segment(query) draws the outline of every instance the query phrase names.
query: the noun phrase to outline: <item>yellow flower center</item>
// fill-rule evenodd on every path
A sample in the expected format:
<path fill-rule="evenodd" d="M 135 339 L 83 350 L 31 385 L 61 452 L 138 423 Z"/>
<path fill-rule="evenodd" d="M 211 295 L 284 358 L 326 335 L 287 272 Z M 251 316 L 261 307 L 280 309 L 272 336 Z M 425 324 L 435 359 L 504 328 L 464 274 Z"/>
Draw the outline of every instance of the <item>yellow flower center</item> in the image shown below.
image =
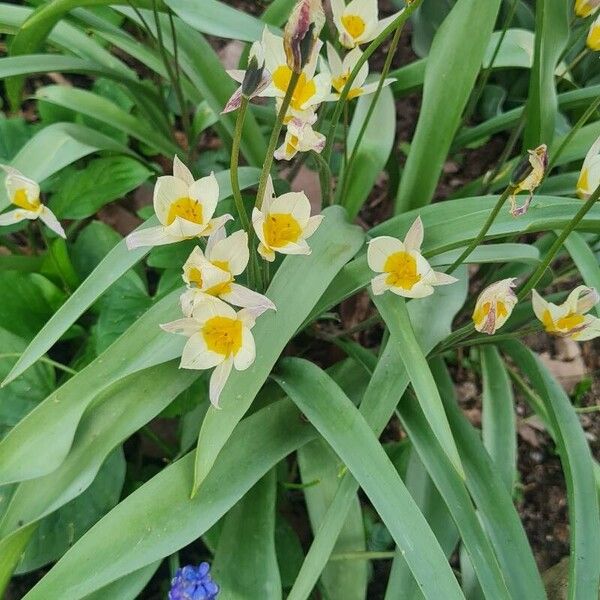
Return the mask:
<path fill-rule="evenodd" d="M 421 280 L 421 275 L 417 273 L 417 264 L 415 258 L 406 252 L 401 251 L 392 254 L 388 257 L 384 265 L 384 272 L 389 273 L 385 283 L 395 287 L 400 287 L 406 290 L 410 290 L 417 283 Z"/>
<path fill-rule="evenodd" d="M 188 272 L 187 275 L 189 282 L 195 284 L 198 288 L 202 288 L 203 282 L 201 271 L 195 267 L 191 267 Z"/>
<path fill-rule="evenodd" d="M 267 244 L 270 248 L 277 248 L 282 247 L 288 244 L 297 242 L 300 237 L 302 230 L 297 220 L 290 213 L 272 213 L 267 216 L 263 226 L 263 230 Z"/>
<path fill-rule="evenodd" d="M 364 21 L 360 16 L 356 15 L 346 15 L 342 16 L 341 20 L 344 27 L 348 33 L 352 38 L 356 39 L 362 35 L 365 31 L 366 25 Z"/>
<path fill-rule="evenodd" d="M 204 325 L 201 332 L 209 350 L 213 351 L 226 357 L 237 354 L 242 345 L 242 322 L 235 318 L 216 316 L 208 320 Z"/>
<path fill-rule="evenodd" d="M 491 302 L 486 302 L 474 311 L 472 319 L 478 327 L 488 316 L 492 306 Z M 496 301 L 496 313 L 497 319 L 508 315 L 508 311 L 506 306 L 504 302 L 500 301 Z"/>
<path fill-rule="evenodd" d="M 286 153 L 288 154 L 292 154 L 296 151 L 299 140 L 297 136 L 292 135 L 286 145 Z"/>
<path fill-rule="evenodd" d="M 308 80 L 304 73 L 301 73 L 294 91 L 290 104 L 293 109 L 297 110 L 301 110 L 305 103 L 316 94 L 316 85 L 313 79 Z M 274 84 L 281 92 L 286 92 L 290 83 L 292 72 L 286 65 L 281 65 L 274 72 L 272 78 Z"/>
<path fill-rule="evenodd" d="M 333 78 L 332 83 L 333 87 L 340 95 L 344 88 L 349 77 L 349 73 L 346 73 L 337 77 Z M 347 100 L 351 100 L 361 95 L 362 93 L 362 88 L 359 87 L 355 88 L 351 88 L 347 96 Z"/>
<path fill-rule="evenodd" d="M 27 191 L 25 188 L 17 189 L 12 200 L 13 204 L 22 208 L 29 211 L 35 211 L 39 208 L 40 204 L 39 198 L 31 199 L 31 201 L 28 197 Z"/>
<path fill-rule="evenodd" d="M 555 323 L 553 320 L 550 312 L 547 308 L 543 314 L 542 321 L 546 331 L 550 333 L 564 332 L 568 332 L 576 328 L 583 323 L 585 319 L 584 316 L 574 312 L 569 313 L 563 317 L 559 318 Z"/>
<path fill-rule="evenodd" d="M 197 224 L 203 224 L 203 215 L 202 206 L 199 201 L 187 197 L 176 199 L 170 206 L 167 218 L 167 225 L 171 225 L 175 220 L 178 217 Z"/>

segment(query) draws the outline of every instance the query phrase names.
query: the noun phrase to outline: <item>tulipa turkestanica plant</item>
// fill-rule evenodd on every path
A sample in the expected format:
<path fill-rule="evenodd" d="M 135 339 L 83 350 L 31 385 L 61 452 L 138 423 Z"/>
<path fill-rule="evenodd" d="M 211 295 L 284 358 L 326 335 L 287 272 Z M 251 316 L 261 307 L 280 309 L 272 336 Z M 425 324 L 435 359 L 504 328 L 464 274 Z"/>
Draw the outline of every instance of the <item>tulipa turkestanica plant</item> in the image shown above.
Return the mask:
<path fill-rule="evenodd" d="M 30 600 L 152 599 L 189 600 L 479 600 L 596 600 L 600 586 L 599 344 L 600 332 L 600 67 L 597 0 L 264 0 L 116 0 L 46 0 L 20 4 L 0 3 L 2 102 L 0 151 L 0 596 Z M 563 376 L 566 364 L 579 366 L 574 381 Z"/>

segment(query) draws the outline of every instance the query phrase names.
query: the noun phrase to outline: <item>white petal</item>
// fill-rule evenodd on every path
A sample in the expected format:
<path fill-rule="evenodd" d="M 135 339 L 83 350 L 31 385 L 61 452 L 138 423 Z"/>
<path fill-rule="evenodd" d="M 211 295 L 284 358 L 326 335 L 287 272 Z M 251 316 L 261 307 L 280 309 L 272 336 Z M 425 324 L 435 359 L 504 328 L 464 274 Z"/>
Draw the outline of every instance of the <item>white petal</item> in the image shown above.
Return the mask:
<path fill-rule="evenodd" d="M 189 193 L 187 184 L 182 180 L 173 176 L 162 176 L 157 179 L 154 189 L 153 200 L 154 210 L 159 220 L 163 225 L 167 225 L 167 219 L 171 205 L 175 201 L 179 199 L 188 197 Z"/>
<path fill-rule="evenodd" d="M 16 169 L 10 166 L 0 165 L 7 174 L 5 181 L 5 185 L 10 201 L 13 202 L 14 196 L 18 190 L 23 189 L 26 191 L 27 199 L 30 203 L 34 204 L 39 201 L 40 191 L 39 185 L 31 179 L 26 177 Z"/>
<path fill-rule="evenodd" d="M 197 333 L 191 336 L 184 347 L 181 359 L 180 367 L 188 369 L 203 370 L 211 368 L 221 363 L 224 359 L 223 355 L 215 352 L 208 349 L 205 339 L 201 333 Z"/>
<path fill-rule="evenodd" d="M 227 359 L 220 364 L 216 366 L 210 378 L 209 387 L 209 398 L 211 403 L 215 408 L 219 408 L 219 401 L 221 393 L 231 372 L 233 363 L 232 359 Z"/>
<path fill-rule="evenodd" d="M 194 178 L 192 174 L 186 165 L 181 161 L 177 155 L 175 154 L 173 164 L 173 176 L 177 178 L 182 180 L 187 186 L 191 186 L 194 182 Z"/>
<path fill-rule="evenodd" d="M 235 69 L 231 69 L 226 71 L 229 76 L 236 82 L 241 84 L 244 80 L 246 72 L 245 70 Z"/>
<path fill-rule="evenodd" d="M 166 228 L 162 226 L 152 227 L 134 231 L 126 237 L 126 244 L 129 250 L 141 247 L 155 246 L 173 243 L 180 241 L 180 239 L 174 237 L 169 234 Z"/>
<path fill-rule="evenodd" d="M 195 303 L 196 303 L 196 297 L 198 293 L 202 293 L 195 289 L 187 289 L 180 297 L 180 304 L 182 312 L 185 317 L 191 317 Z"/>
<path fill-rule="evenodd" d="M 297 150 L 291 143 L 291 137 L 288 131 L 281 146 L 275 150 L 274 155 L 275 160 L 285 160 L 289 161 L 297 154 Z"/>
<path fill-rule="evenodd" d="M 248 237 L 246 231 L 240 230 L 230 236 L 215 243 L 211 250 L 210 257 L 211 262 L 219 261 L 227 263 L 231 274 L 235 276 L 241 274 L 245 269 L 248 263 L 249 259 Z"/>
<path fill-rule="evenodd" d="M 308 223 L 310 215 L 311 209 L 309 200 L 304 192 L 289 192 L 278 197 L 273 201 L 268 212 L 274 214 L 291 214 L 296 220 L 301 228 L 304 229 Z"/>
<path fill-rule="evenodd" d="M 375 276 L 371 281 L 371 285 L 374 295 L 382 295 L 385 291 L 390 289 L 390 285 L 387 282 L 388 275 L 385 273 Z"/>
<path fill-rule="evenodd" d="M 341 18 L 344 12 L 345 4 L 344 0 L 331 0 L 330 2 L 332 11 L 333 19 L 335 24 L 338 30 L 341 30 Z"/>
<path fill-rule="evenodd" d="M 232 215 L 228 214 L 223 215 L 213 219 L 209 222 L 204 230 L 201 235 L 204 236 L 211 235 L 223 227 L 228 221 L 234 220 Z"/>
<path fill-rule="evenodd" d="M 346 6 L 344 13 L 346 15 L 359 15 L 365 22 L 370 21 L 377 20 L 378 14 L 377 0 L 351 0 Z"/>
<path fill-rule="evenodd" d="M 598 292 L 595 288 L 586 288 L 585 292 L 581 294 L 577 302 L 576 311 L 580 314 L 584 314 L 586 313 L 597 304 L 600 299 Z"/>
<path fill-rule="evenodd" d="M 252 214 L 252 224 L 256 234 L 261 243 L 266 247 L 267 245 L 264 230 L 265 217 L 263 213 L 255 207 Z"/>
<path fill-rule="evenodd" d="M 181 240 L 193 238 L 205 234 L 207 226 L 206 224 L 198 224 L 187 220 L 177 216 L 173 222 L 170 225 L 163 227 L 167 235 L 176 240 Z"/>
<path fill-rule="evenodd" d="M 409 290 L 402 288 L 393 286 L 389 289 L 396 294 L 408 298 L 421 298 L 426 297 L 434 293 L 434 288 L 429 284 L 423 281 L 419 281 Z"/>
<path fill-rule="evenodd" d="M 267 247 L 262 243 L 260 243 L 257 248 L 258 252 L 261 256 L 261 257 L 269 262 L 273 262 L 275 259 L 275 252 L 271 249 Z"/>
<path fill-rule="evenodd" d="M 300 239 L 297 243 L 288 243 L 284 246 L 277 248 L 277 251 L 283 254 L 290 255 L 308 255 L 312 252 L 308 244 L 304 239 Z"/>
<path fill-rule="evenodd" d="M 272 178 L 270 174 L 267 179 L 264 196 L 263 197 L 261 207 L 262 212 L 266 214 L 269 210 L 273 200 L 275 197 L 275 193 Z"/>
<path fill-rule="evenodd" d="M 272 75 L 279 66 L 287 64 L 282 38 L 271 33 L 266 26 L 263 31 L 262 42 L 264 52 L 265 64 L 266 68 Z"/>
<path fill-rule="evenodd" d="M 187 317 L 164 324 L 160 324 L 161 329 L 167 332 L 179 334 L 188 337 L 199 333 L 200 325 L 194 318 Z"/>
<path fill-rule="evenodd" d="M 406 235 L 404 242 L 405 247 L 408 252 L 415 250 L 420 253 L 421 246 L 423 241 L 424 233 L 424 229 L 422 221 L 420 217 L 421 216 L 417 216 Z"/>
<path fill-rule="evenodd" d="M 236 315 L 235 310 L 218 298 L 206 295 L 206 297 L 195 305 L 193 311 L 193 318 L 202 326 L 205 322 L 214 317 L 219 316 L 235 319 Z"/>
<path fill-rule="evenodd" d="M 600 319 L 591 315 L 586 315 L 585 324 L 585 328 L 581 332 L 577 333 L 574 337 L 577 341 L 585 341 L 593 339 L 600 337 Z"/>
<path fill-rule="evenodd" d="M 369 241 L 367 251 L 367 260 L 370 269 L 376 272 L 383 272 L 385 264 L 390 255 L 406 250 L 404 244 L 396 238 L 388 236 L 380 236 Z"/>
<path fill-rule="evenodd" d="M 27 219 L 32 220 L 36 219 L 38 217 L 38 213 L 33 211 L 27 211 L 23 209 L 17 209 L 1 214 L 0 217 L 0 226 L 12 225 Z"/>
<path fill-rule="evenodd" d="M 343 63 L 335 49 L 331 43 L 327 41 L 327 56 L 328 66 L 332 77 L 337 77 L 341 75 L 344 71 Z"/>
<path fill-rule="evenodd" d="M 247 369 L 254 362 L 256 355 L 255 342 L 252 334 L 249 328 L 244 326 L 242 329 L 242 346 L 234 356 L 234 364 L 236 369 L 241 371 Z"/>
<path fill-rule="evenodd" d="M 196 200 L 202 205 L 202 214 L 204 223 L 211 220 L 215 211 L 219 196 L 219 184 L 213 172 L 211 174 L 196 181 L 189 187 L 189 197 Z"/>
<path fill-rule="evenodd" d="M 370 28 L 368 35 L 364 36 L 361 43 L 370 42 L 376 37 L 396 19 L 403 11 L 398 11 L 398 12 L 383 19 L 377 23 L 374 27 Z"/>
<path fill-rule="evenodd" d="M 434 272 L 435 277 L 435 281 L 434 285 L 446 285 L 453 284 L 459 280 L 455 277 L 442 272 Z"/>
<path fill-rule="evenodd" d="M 300 106 L 301 110 L 305 110 L 320 104 L 326 100 L 330 93 L 332 84 L 330 75 L 326 73 L 321 73 L 314 76 L 313 81 L 315 85 L 315 92 L 305 103 Z"/>
<path fill-rule="evenodd" d="M 309 218 L 308 222 L 304 229 L 302 233 L 302 238 L 306 239 L 313 235 L 317 229 L 320 225 L 324 218 L 324 215 L 316 215 Z"/>
<path fill-rule="evenodd" d="M 39 214 L 40 220 L 50 229 L 63 238 L 66 239 L 66 235 L 62 226 L 52 211 L 48 207 L 44 206 Z"/>
<path fill-rule="evenodd" d="M 541 297 L 539 293 L 534 289 L 532 291 L 532 306 L 534 313 L 538 319 L 538 320 L 543 321 L 544 312 L 550 307 L 547 301 Z"/>
<path fill-rule="evenodd" d="M 235 283 L 231 283 L 230 291 L 225 294 L 221 294 L 221 298 L 234 306 L 257 309 L 253 311 L 255 318 L 267 310 L 276 310 L 274 303 L 267 297 L 257 292 Z"/>
<path fill-rule="evenodd" d="M 240 108 L 242 100 L 242 88 L 241 86 L 236 89 L 227 102 L 225 106 L 221 112 L 221 114 L 226 114 L 234 111 Z"/>
<path fill-rule="evenodd" d="M 206 256 L 210 259 L 212 250 L 216 243 L 221 241 L 226 238 L 226 230 L 222 227 L 217 229 L 212 233 L 210 235 L 207 241 L 206 248 Z"/>

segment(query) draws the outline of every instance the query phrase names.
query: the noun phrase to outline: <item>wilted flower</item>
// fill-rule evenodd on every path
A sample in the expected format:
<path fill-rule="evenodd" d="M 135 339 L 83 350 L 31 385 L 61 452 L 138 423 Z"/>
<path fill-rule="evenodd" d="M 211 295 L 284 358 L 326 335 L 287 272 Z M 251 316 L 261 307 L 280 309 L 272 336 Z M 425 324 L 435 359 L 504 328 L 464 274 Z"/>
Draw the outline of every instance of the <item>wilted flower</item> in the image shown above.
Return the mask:
<path fill-rule="evenodd" d="M 65 232 L 53 212 L 40 201 L 40 188 L 38 184 L 25 176 L 15 168 L 4 165 L 0 166 L 6 173 L 5 186 L 10 202 L 20 208 L 0 215 L 0 226 L 11 225 L 26 220 L 34 220 L 39 218 L 45 225 L 60 236 L 65 238 Z"/>
<path fill-rule="evenodd" d="M 195 181 L 187 167 L 175 156 L 173 164 L 173 176 L 162 176 L 158 178 L 154 190 L 153 204 L 155 212 L 161 225 L 134 232 L 127 236 L 126 242 L 129 249 L 145 246 L 152 246 L 168 244 L 200 236 L 207 236 L 224 225 L 228 220 L 232 219 L 231 214 L 212 219 L 219 197 L 219 186 L 214 174 Z"/>
<path fill-rule="evenodd" d="M 212 579 L 210 573 L 210 567 L 208 563 L 202 562 L 198 567 L 190 566 L 186 566 L 177 570 L 175 576 L 171 582 L 171 588 L 168 595 L 168 600 L 216 600 L 219 592 L 219 586 Z"/>
<path fill-rule="evenodd" d="M 580 198 L 585 199 L 589 198 L 593 192 L 600 184 L 600 136 L 590 148 L 584 160 L 577 184 L 577 193 Z"/>
<path fill-rule="evenodd" d="M 596 290 L 582 285 L 574 289 L 563 304 L 559 305 L 546 301 L 533 289 L 532 294 L 532 305 L 536 316 L 543 324 L 546 331 L 557 336 L 566 337 L 579 341 L 589 340 L 600 336 L 600 319 L 587 313 L 597 304 L 600 298 Z"/>
<path fill-rule="evenodd" d="M 600 7 L 600 0 L 576 0 L 575 5 L 575 11 L 576 15 L 583 18 L 587 17 L 596 13 Z"/>
<path fill-rule="evenodd" d="M 325 16 L 321 0 L 298 0 L 289 18 L 284 31 L 284 48 L 288 66 L 294 73 L 301 73 L 302 69 L 310 62 L 318 42 L 318 37 L 325 22 Z"/>
<path fill-rule="evenodd" d="M 517 302 L 517 298 L 513 290 L 515 286 L 515 278 L 508 278 L 494 283 L 485 288 L 478 297 L 472 317 L 476 331 L 492 335 L 507 321 L 511 314 L 513 309 Z"/>
<path fill-rule="evenodd" d="M 393 21 L 397 18 L 400 12 L 379 21 L 378 16 L 377 0 L 353 0 L 346 6 L 344 0 L 331 0 L 333 19 L 339 34 L 339 40 L 342 45 L 348 48 L 352 48 L 371 41 Z"/>
<path fill-rule="evenodd" d="M 255 361 L 255 343 L 250 329 L 255 325 L 256 314 L 250 309 L 246 308 L 237 312 L 223 301 L 213 297 L 206 297 L 205 301 L 195 304 L 191 316 L 161 325 L 162 330 L 183 335 L 189 338 L 183 350 L 180 367 L 186 369 L 203 370 L 216 367 L 211 376 L 209 387 L 209 399 L 214 406 L 218 408 L 219 397 L 233 366 L 240 371 L 248 368 Z"/>
<path fill-rule="evenodd" d="M 310 254 L 311 250 L 306 240 L 315 232 L 323 219 L 322 215 L 310 216 L 311 208 L 307 196 L 302 192 L 290 192 L 275 198 L 271 177 L 269 177 L 261 209 L 254 208 L 252 216 L 252 223 L 260 243 L 257 250 L 265 260 L 271 261 L 275 260 L 275 251 L 284 254 Z"/>
<path fill-rule="evenodd" d="M 283 144 L 275 151 L 274 156 L 277 160 L 290 160 L 299 152 L 306 152 L 312 150 L 319 153 L 324 149 L 326 139 L 324 135 L 313 130 L 312 126 L 316 120 L 316 114 L 308 122 L 297 118 L 293 118 L 288 122 L 286 135 Z"/>
<path fill-rule="evenodd" d="M 434 291 L 432 286 L 452 284 L 458 280 L 454 277 L 440 272 L 435 272 L 421 253 L 421 246 L 424 234 L 423 224 L 418 216 L 408 231 L 404 241 L 388 236 L 383 236 L 372 239 L 368 244 L 367 258 L 369 267 L 374 271 L 381 274 L 374 277 L 371 282 L 373 293 L 378 296 L 389 290 L 398 295 L 410 298 L 419 298 L 431 295 Z"/>
<path fill-rule="evenodd" d="M 588 48 L 593 51 L 600 51 L 600 15 L 592 24 L 588 33 L 586 43 Z"/>
<path fill-rule="evenodd" d="M 331 87 L 331 80 L 329 74 L 325 73 L 315 74 L 317 64 L 318 52 L 322 43 L 318 40 L 312 56 L 304 67 L 296 85 L 291 99 L 288 118 L 293 115 L 307 121 L 318 105 L 327 100 Z M 275 97 L 281 103 L 288 88 L 292 75 L 292 71 L 287 64 L 283 44 L 283 39 L 271 33 L 265 28 L 262 41 L 265 52 L 265 62 L 267 70 L 272 74 L 272 82 L 261 95 Z"/>
<path fill-rule="evenodd" d="M 265 70 L 264 51 L 261 42 L 254 42 L 250 50 L 248 62 L 248 66 L 246 70 L 228 70 L 227 73 L 236 81 L 241 84 L 228 101 L 222 113 L 223 114 L 237 110 L 241 104 L 242 97 L 249 99 L 256 97 L 261 96 L 263 91 L 268 87 L 271 81 L 271 76 L 269 72 Z"/>
<path fill-rule="evenodd" d="M 226 238 L 224 227 L 209 236 L 205 253 L 198 246 L 194 249 L 183 266 L 183 278 L 187 285 L 188 289 L 181 297 L 181 304 L 184 315 L 191 316 L 195 305 L 204 300 L 207 296 L 216 296 L 235 306 L 253 308 L 256 316 L 269 309 L 275 310 L 275 305 L 265 296 L 235 283 L 235 276 L 240 275 L 245 269 L 249 260 L 248 237 L 247 233 L 243 231 L 238 231 Z"/>
<path fill-rule="evenodd" d="M 510 197 L 511 208 L 510 211 L 513 216 L 517 217 L 526 213 L 530 204 L 535 190 L 540 184 L 544 176 L 548 161 L 547 146 L 544 143 L 533 150 L 528 150 L 528 156 L 524 157 L 514 170 L 511 179 L 511 183 L 515 188 Z M 517 207 L 516 202 L 516 195 L 522 191 L 528 191 L 529 194 L 525 202 L 521 207 Z"/>
<path fill-rule="evenodd" d="M 330 69 L 332 85 L 335 91 L 331 96 L 331 100 L 338 100 L 349 78 L 351 73 L 362 55 L 362 51 L 358 48 L 351 50 L 342 60 L 332 45 L 327 42 L 327 51 L 328 71 Z M 378 82 L 374 82 L 364 85 L 369 73 L 369 67 L 368 62 L 365 62 L 358 72 L 347 95 L 347 99 L 350 100 L 362 95 L 367 95 L 375 92 L 378 86 Z M 382 85 L 387 86 L 394 82 L 395 78 L 387 78 Z"/>

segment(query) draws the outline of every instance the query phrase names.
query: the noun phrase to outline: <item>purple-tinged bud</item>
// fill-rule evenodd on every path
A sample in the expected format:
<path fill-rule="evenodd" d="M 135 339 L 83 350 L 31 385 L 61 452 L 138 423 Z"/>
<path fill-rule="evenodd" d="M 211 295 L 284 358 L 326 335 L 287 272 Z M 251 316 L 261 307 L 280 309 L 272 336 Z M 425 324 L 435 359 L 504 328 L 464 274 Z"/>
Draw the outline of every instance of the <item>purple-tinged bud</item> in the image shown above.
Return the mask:
<path fill-rule="evenodd" d="M 294 73 L 301 73 L 302 69 L 309 63 L 321 30 L 325 22 L 325 16 L 321 0 L 299 0 L 291 14 L 284 31 L 284 47 L 288 66 Z"/>

